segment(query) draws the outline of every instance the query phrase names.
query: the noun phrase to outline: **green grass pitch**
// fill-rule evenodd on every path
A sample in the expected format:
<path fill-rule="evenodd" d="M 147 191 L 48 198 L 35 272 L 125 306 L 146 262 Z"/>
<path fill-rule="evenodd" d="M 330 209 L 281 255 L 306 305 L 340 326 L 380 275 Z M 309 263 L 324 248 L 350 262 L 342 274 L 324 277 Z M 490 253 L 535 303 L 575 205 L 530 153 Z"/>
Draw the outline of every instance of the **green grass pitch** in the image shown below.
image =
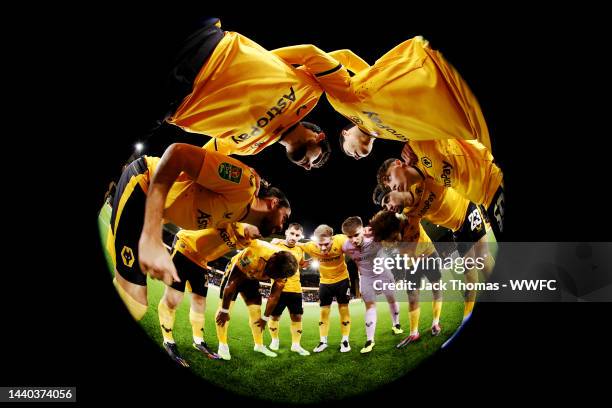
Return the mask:
<path fill-rule="evenodd" d="M 288 311 L 282 315 L 280 330 L 280 349 L 275 359 L 253 351 L 253 343 L 246 307 L 240 296 L 232 311 L 228 335 L 232 359 L 228 361 L 209 360 L 191 347 L 191 329 L 189 321 L 189 295 L 186 295 L 176 314 L 174 336 L 181 353 L 189 362 L 193 373 L 214 384 L 235 393 L 286 403 L 314 403 L 329 400 L 338 400 L 372 390 L 401 377 L 438 350 L 444 341 L 450 337 L 462 319 L 463 305 L 460 301 L 445 302 L 442 311 L 441 322 L 443 330 L 440 336 L 432 337 L 429 330 L 431 323 L 431 302 L 424 302 L 421 307 L 420 330 L 422 340 L 398 351 L 395 346 L 408 332 L 408 305 L 405 299 L 401 302 L 400 321 L 406 333 L 396 336 L 392 334 L 389 309 L 383 297 L 377 305 L 378 315 L 374 351 L 362 356 L 359 351 L 365 342 L 364 307 L 362 302 L 350 303 L 352 325 L 350 337 L 352 350 L 347 353 L 339 353 L 340 333 L 339 317 L 336 303 L 332 305 L 328 349 L 321 353 L 303 357 L 289 351 L 291 342 Z M 149 309 L 140 323 L 145 330 L 160 347 L 160 353 L 165 353 L 161 347 L 162 339 L 157 313 L 157 305 L 163 293 L 164 285 L 158 281 L 148 280 Z M 318 325 L 319 309 L 317 304 L 306 303 L 304 308 L 302 346 L 310 351 L 319 343 Z M 217 287 L 210 286 L 207 301 L 205 329 L 205 339 L 215 351 L 218 344 L 214 324 L 214 314 L 219 300 Z M 106 205 L 101 211 L 99 221 L 101 239 L 105 243 L 110 215 L 110 207 Z M 264 343 L 269 346 L 270 336 L 266 328 Z M 444 272 L 444 279 L 448 279 L 451 272 Z M 110 266 L 110 257 L 106 254 Z"/>

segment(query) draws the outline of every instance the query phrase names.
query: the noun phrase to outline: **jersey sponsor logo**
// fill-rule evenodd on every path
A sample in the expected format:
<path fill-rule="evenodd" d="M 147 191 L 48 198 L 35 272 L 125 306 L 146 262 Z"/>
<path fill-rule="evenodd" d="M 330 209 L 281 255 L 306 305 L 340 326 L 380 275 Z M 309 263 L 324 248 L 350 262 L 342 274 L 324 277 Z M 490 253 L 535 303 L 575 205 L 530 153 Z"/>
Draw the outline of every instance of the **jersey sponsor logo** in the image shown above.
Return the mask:
<path fill-rule="evenodd" d="M 436 195 L 432 192 L 431 191 L 429 195 L 427 198 L 423 203 L 423 205 L 420 210 L 418 214 L 419 217 L 424 217 L 425 215 L 431 207 L 432 203 L 436 199 Z"/>
<path fill-rule="evenodd" d="M 220 177 L 224 179 L 234 183 L 239 184 L 242 176 L 242 168 L 229 163 L 224 162 L 219 165 L 218 169 L 218 173 Z"/>
<path fill-rule="evenodd" d="M 243 133 L 237 136 L 232 136 L 231 139 L 234 143 L 238 144 L 247 140 L 254 136 L 262 134 L 264 128 L 287 109 L 296 99 L 295 90 L 290 86 L 289 94 L 285 94 L 277 101 L 276 105 L 271 107 L 267 110 L 266 115 L 261 117 L 257 120 L 256 124 L 251 126 L 251 132 L 247 133 Z"/>
<path fill-rule="evenodd" d="M 427 168 L 431 168 L 433 163 L 432 162 L 428 157 L 424 156 L 421 159 L 422 164 Z"/>
<path fill-rule="evenodd" d="M 336 256 L 334 256 L 322 258 L 320 260 L 321 263 L 330 263 L 338 260 L 339 258 L 340 260 L 340 255 Z"/>
<path fill-rule="evenodd" d="M 376 112 L 371 112 L 363 111 L 362 113 L 366 114 L 371 121 L 378 127 L 386 131 L 402 141 L 408 142 L 408 138 L 389 126 L 383 123 L 379 116 Z"/>
<path fill-rule="evenodd" d="M 453 166 L 449 163 L 445 161 L 443 161 L 443 165 L 442 172 L 441 176 L 440 176 L 443 181 L 445 187 L 451 187 L 452 182 L 451 177 L 451 173 L 453 169 Z"/>
<path fill-rule="evenodd" d="M 198 209 L 197 208 L 198 213 L 197 220 L 198 228 L 201 229 L 205 229 L 207 228 L 209 224 L 211 219 L 211 215 L 204 212 Z"/>
<path fill-rule="evenodd" d="M 230 236 L 228 232 L 226 230 L 222 229 L 218 229 L 221 238 L 227 247 L 234 249 L 236 248 L 236 244 L 232 241 Z"/>
<path fill-rule="evenodd" d="M 130 268 L 133 266 L 135 259 L 133 252 L 133 251 L 130 247 L 124 246 L 122 249 L 121 253 L 121 257 L 124 264 L 126 266 Z"/>
<path fill-rule="evenodd" d="M 477 231 L 481 229 L 483 223 L 482 218 L 480 212 L 476 207 L 468 216 L 468 220 L 470 223 L 470 227 L 471 231 Z"/>

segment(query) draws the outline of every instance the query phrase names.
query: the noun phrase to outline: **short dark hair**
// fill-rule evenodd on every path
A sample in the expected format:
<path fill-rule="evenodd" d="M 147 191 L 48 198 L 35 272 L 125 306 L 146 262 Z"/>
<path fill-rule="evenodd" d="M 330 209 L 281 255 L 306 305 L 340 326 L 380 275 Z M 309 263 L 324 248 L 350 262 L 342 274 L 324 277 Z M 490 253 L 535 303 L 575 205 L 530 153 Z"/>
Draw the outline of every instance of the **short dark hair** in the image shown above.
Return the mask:
<path fill-rule="evenodd" d="M 346 234 L 350 232 L 352 232 L 356 229 L 363 226 L 363 222 L 359 216 L 351 216 L 346 219 L 342 224 L 341 229 L 344 234 Z"/>
<path fill-rule="evenodd" d="M 328 139 L 326 137 L 318 143 L 321 148 L 322 153 L 321 154 L 320 159 L 312 164 L 313 168 L 317 168 L 321 167 L 328 161 L 331 154 L 331 147 Z M 306 128 L 316 133 L 321 133 L 322 129 L 317 125 L 310 122 L 303 121 L 299 123 Z"/>
<path fill-rule="evenodd" d="M 369 222 L 369 226 L 371 227 L 375 241 L 382 241 L 387 239 L 401 231 L 401 221 L 394 212 L 382 210 L 375 214 Z"/>
<path fill-rule="evenodd" d="M 384 177 L 388 170 L 394 162 L 399 159 L 393 158 L 389 158 L 382 163 L 377 172 L 377 180 L 378 184 L 383 185 L 384 185 Z"/>
<path fill-rule="evenodd" d="M 295 257 L 289 251 L 280 251 L 273 254 L 268 260 L 265 267 L 265 271 L 266 275 L 273 279 L 283 279 L 292 276 L 298 269 L 298 263 Z"/>
<path fill-rule="evenodd" d="M 318 168 L 323 166 L 328 161 L 331 154 L 331 147 L 328 139 L 326 137 L 317 144 L 321 147 L 321 154 L 319 160 L 312 163 L 312 168 Z M 298 162 L 304 158 L 307 150 L 307 145 L 304 143 L 291 152 L 287 152 L 287 156 L 291 162 Z M 321 133 L 322 129 L 317 125 L 310 122 L 304 121 L 297 123 L 289 128 L 282 134 L 281 139 L 288 133 L 295 129 L 298 125 L 298 124 L 316 133 Z"/>
<path fill-rule="evenodd" d="M 260 185 L 260 190 L 258 196 L 260 198 L 277 198 L 279 201 L 278 206 L 281 207 L 291 208 L 290 204 L 287 198 L 283 192 L 279 189 L 275 187 L 269 185 L 269 186 Z"/>
<path fill-rule="evenodd" d="M 345 139 L 343 132 L 351 129 L 356 126 L 355 124 L 351 123 L 350 123 L 343 127 L 343 128 L 340 132 L 339 137 L 340 149 L 346 154 L 347 154 L 343 147 Z"/>
<path fill-rule="evenodd" d="M 382 206 L 382 201 L 385 196 L 391 192 L 390 188 L 381 184 L 377 184 L 373 192 L 372 198 L 375 205 Z"/>
<path fill-rule="evenodd" d="M 297 223 L 293 222 L 295 223 L 290 223 L 287 228 L 288 229 L 292 228 L 300 231 L 303 232 L 303 226 L 301 224 Z"/>

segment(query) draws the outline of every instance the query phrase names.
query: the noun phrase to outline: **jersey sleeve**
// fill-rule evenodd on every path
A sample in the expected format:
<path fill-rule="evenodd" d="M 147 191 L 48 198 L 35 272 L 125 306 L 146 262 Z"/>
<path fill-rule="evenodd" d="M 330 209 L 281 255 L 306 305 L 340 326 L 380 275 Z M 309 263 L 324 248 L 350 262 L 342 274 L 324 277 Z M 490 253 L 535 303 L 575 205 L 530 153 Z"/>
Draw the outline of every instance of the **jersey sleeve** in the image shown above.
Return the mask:
<path fill-rule="evenodd" d="M 306 244 L 301 245 L 301 247 L 305 253 L 312 257 L 315 257 L 316 249 L 316 248 L 315 244 L 311 242 L 307 242 Z"/>
<path fill-rule="evenodd" d="M 333 58 L 340 62 L 346 68 L 354 73 L 358 73 L 363 70 L 369 68 L 369 64 L 355 53 L 348 49 L 343 49 L 330 52 L 328 55 Z"/>
<path fill-rule="evenodd" d="M 215 138 L 211 138 L 203 147 L 206 151 L 212 151 L 220 153 L 224 155 L 228 155 L 236 153 L 236 149 L 233 149 L 231 145 Z"/>
<path fill-rule="evenodd" d="M 348 238 L 346 235 L 342 234 L 339 234 L 335 236 L 335 238 L 340 248 L 344 251 L 344 247 L 347 242 L 348 242 Z"/>
<path fill-rule="evenodd" d="M 290 46 L 270 51 L 289 64 L 296 64 L 305 66 L 308 71 L 315 76 L 322 76 L 328 71 L 338 69 L 342 64 L 337 60 L 314 45 L 309 44 Z"/>
<path fill-rule="evenodd" d="M 231 201 L 243 201 L 253 196 L 256 190 L 257 177 L 251 168 L 242 163 L 237 160 L 214 151 L 207 151 L 196 182 L 200 185 L 214 192 L 225 196 Z"/>

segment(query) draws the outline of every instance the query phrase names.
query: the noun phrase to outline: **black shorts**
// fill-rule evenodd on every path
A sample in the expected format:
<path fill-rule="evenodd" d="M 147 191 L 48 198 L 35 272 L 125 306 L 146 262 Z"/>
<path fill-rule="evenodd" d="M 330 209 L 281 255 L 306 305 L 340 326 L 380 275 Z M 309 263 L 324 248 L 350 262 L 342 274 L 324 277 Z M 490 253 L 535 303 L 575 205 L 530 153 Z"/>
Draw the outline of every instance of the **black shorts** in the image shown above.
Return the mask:
<path fill-rule="evenodd" d="M 182 102 L 193 90 L 194 81 L 206 61 L 224 36 L 224 32 L 221 28 L 214 25 L 218 19 L 212 18 L 205 21 L 190 35 L 186 38 L 180 50 L 177 54 L 165 82 L 165 87 L 163 95 L 157 103 L 155 115 L 155 120 L 149 133 L 153 133 L 170 117 L 171 117 Z"/>
<path fill-rule="evenodd" d="M 189 282 L 192 293 L 205 297 L 207 296 L 208 286 L 208 274 L 206 269 L 194 262 L 176 250 L 172 258 L 181 282 L 173 282 L 171 286 L 172 288 L 181 292 L 184 292 L 186 287 L 186 283 Z"/>
<path fill-rule="evenodd" d="M 497 239 L 499 240 L 503 233 L 504 218 L 505 204 L 504 192 L 502 187 L 500 186 L 496 192 L 493 198 L 489 207 L 486 212 L 486 216 L 488 221 L 491 225 L 493 231 Z"/>
<path fill-rule="evenodd" d="M 436 282 L 440 280 L 442 276 L 440 270 L 434 265 L 430 268 L 426 268 L 422 266 L 417 269 L 413 274 L 408 271 L 406 271 L 405 279 L 409 282 L 413 282 L 417 287 L 420 287 L 421 280 L 425 277 L 430 283 Z M 439 253 L 435 252 L 429 256 L 435 258 L 439 258 Z"/>
<path fill-rule="evenodd" d="M 460 256 L 463 257 L 474 245 L 477 242 L 486 235 L 485 219 L 479 207 L 470 202 L 467 209 L 463 224 L 459 230 L 454 233 L 454 238 L 457 245 L 457 249 Z"/>
<path fill-rule="evenodd" d="M 138 181 L 147 175 L 148 170 L 145 158 L 141 157 L 129 164 L 122 174 L 117 186 L 113 201 L 110 226 L 114 236 L 115 258 L 116 272 L 128 282 L 142 286 L 146 286 L 146 275 L 141 271 L 138 260 L 138 244 L 144 221 L 146 195 Z"/>
<path fill-rule="evenodd" d="M 235 293 L 232 298 L 232 301 L 236 301 L 239 293 L 242 295 L 245 302 L 254 303 L 261 303 L 262 296 L 259 290 L 259 281 L 255 280 L 247 279 L 240 283 Z M 221 283 L 220 290 L 220 297 L 222 300 L 224 290 L 231 275 L 233 271 L 229 273 L 225 273 Z M 234 266 L 234 270 L 238 267 Z"/>
<path fill-rule="evenodd" d="M 286 307 L 287 307 L 291 315 L 303 315 L 302 295 L 301 293 L 287 292 L 282 292 L 279 300 L 276 307 L 272 312 L 271 316 L 281 316 Z"/>
<path fill-rule="evenodd" d="M 338 304 L 348 304 L 350 299 L 350 283 L 348 278 L 343 280 L 332 284 L 326 284 L 320 283 L 319 290 L 320 306 L 327 306 L 331 305 L 334 297 L 335 297 Z"/>

